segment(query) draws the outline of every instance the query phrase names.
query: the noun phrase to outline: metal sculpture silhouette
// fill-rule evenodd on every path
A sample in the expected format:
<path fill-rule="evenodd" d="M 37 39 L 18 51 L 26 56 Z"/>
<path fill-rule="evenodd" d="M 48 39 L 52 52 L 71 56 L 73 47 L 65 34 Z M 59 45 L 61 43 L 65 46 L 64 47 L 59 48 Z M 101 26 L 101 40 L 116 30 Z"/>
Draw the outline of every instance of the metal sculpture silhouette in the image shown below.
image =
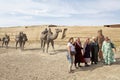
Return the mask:
<path fill-rule="evenodd" d="M 27 40 L 28 40 L 26 34 L 22 32 L 20 32 L 18 36 L 17 34 L 15 38 L 16 44 L 16 50 L 17 48 L 18 42 L 20 47 L 22 49 L 24 49 L 24 46 Z"/>
<path fill-rule="evenodd" d="M 59 32 L 62 32 L 62 29 L 55 29 L 55 34 L 53 34 L 50 28 L 48 29 L 50 30 L 46 31 L 46 33 L 42 34 L 40 38 L 41 40 L 41 48 L 43 48 L 43 53 L 45 50 L 45 46 L 47 43 L 47 47 L 46 51 L 48 54 L 49 44 L 50 42 L 54 51 L 54 40 L 57 39 L 57 38 L 59 34 Z"/>

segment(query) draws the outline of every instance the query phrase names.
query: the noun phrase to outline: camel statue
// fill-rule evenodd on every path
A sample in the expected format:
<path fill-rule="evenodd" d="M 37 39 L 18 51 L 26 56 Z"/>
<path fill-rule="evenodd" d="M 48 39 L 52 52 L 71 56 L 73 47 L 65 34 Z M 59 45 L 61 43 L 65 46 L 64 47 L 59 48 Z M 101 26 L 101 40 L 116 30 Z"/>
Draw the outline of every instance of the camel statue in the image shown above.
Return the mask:
<path fill-rule="evenodd" d="M 18 42 L 20 47 L 22 49 L 24 49 L 24 46 L 27 40 L 28 40 L 26 34 L 22 32 L 20 32 L 18 36 L 17 34 L 15 38 L 16 44 L 16 50 L 17 48 Z"/>
<path fill-rule="evenodd" d="M 98 30 L 97 40 L 99 47 L 99 57 L 101 61 L 103 59 L 103 55 L 101 50 L 104 39 L 104 35 L 102 34 L 102 30 L 100 30 L 102 29 Z"/>
<path fill-rule="evenodd" d="M 67 28 L 64 28 L 61 39 L 63 39 L 67 36 L 66 35 Z"/>
<path fill-rule="evenodd" d="M 2 41 L 2 48 L 4 45 L 5 43 L 5 47 L 8 48 L 9 40 L 10 42 L 10 38 L 6 33 L 5 35 L 2 39 L 3 43 Z"/>
<path fill-rule="evenodd" d="M 44 37 L 43 40 L 44 41 L 43 44 L 43 53 L 45 50 L 45 45 L 47 42 L 47 47 L 46 52 L 48 53 L 49 44 L 50 42 L 54 51 L 54 40 L 57 39 L 59 32 L 63 32 L 62 31 L 61 29 L 55 29 L 55 34 L 52 33 L 50 27 L 47 34 L 48 35 Z M 46 35 L 46 34 L 45 33 L 45 35 Z"/>
<path fill-rule="evenodd" d="M 43 48 L 43 44 L 47 37 L 47 36 L 48 31 L 46 27 L 45 30 L 42 32 L 41 33 L 40 39 L 41 43 L 41 48 Z"/>

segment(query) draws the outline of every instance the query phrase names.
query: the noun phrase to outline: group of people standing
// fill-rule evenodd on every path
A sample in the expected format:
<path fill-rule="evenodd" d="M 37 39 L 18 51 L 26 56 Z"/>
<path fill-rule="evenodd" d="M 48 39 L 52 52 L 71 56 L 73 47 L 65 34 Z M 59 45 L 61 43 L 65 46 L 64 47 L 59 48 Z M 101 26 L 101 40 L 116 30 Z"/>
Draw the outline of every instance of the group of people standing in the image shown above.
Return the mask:
<path fill-rule="evenodd" d="M 74 40 L 74 38 L 72 37 L 68 40 L 67 49 L 68 50 L 67 54 L 67 58 L 70 64 L 69 65 L 69 71 L 70 73 L 74 72 L 72 68 L 74 64 L 76 69 L 77 68 L 81 67 L 80 63 L 84 63 L 86 67 L 88 67 L 91 65 L 89 64 L 90 62 L 92 66 L 92 64 L 96 64 L 98 63 L 98 59 L 103 62 L 103 63 L 107 65 L 111 65 L 115 60 L 114 56 L 114 52 L 115 50 L 116 52 L 116 49 L 114 45 L 108 37 L 104 37 L 103 35 L 99 37 L 103 38 L 101 39 L 97 38 L 100 36 L 94 37 L 93 37 L 91 41 L 90 38 L 87 38 L 83 45 L 82 47 L 82 45 L 79 36 L 78 38 Z M 101 29 L 100 32 L 102 31 Z M 113 52 L 113 48 L 114 50 Z M 99 34 L 99 31 L 98 32 Z"/>

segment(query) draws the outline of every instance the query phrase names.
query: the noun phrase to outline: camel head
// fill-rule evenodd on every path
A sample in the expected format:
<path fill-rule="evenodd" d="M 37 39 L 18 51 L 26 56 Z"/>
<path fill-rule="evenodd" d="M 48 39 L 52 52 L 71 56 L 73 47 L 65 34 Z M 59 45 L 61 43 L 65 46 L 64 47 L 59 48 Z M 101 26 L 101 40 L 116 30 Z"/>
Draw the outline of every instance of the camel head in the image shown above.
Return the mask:
<path fill-rule="evenodd" d="M 61 39 L 63 39 L 67 36 L 66 35 L 67 28 L 64 28 Z"/>
<path fill-rule="evenodd" d="M 56 33 L 62 32 L 62 29 L 55 29 L 56 31 Z"/>
<path fill-rule="evenodd" d="M 98 35 L 102 35 L 102 29 L 101 29 L 99 30 L 98 31 Z"/>
<path fill-rule="evenodd" d="M 68 28 L 64 28 L 65 32 L 67 29 Z"/>

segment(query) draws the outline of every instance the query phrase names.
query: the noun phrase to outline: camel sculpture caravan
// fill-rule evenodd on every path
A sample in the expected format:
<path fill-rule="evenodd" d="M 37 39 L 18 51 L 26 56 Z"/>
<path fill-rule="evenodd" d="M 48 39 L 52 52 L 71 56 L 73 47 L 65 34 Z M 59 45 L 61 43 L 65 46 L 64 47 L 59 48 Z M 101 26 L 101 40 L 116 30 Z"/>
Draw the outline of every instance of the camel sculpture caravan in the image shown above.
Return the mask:
<path fill-rule="evenodd" d="M 24 46 L 27 40 L 28 40 L 26 34 L 22 32 L 20 32 L 18 36 L 17 34 L 15 38 L 16 44 L 16 50 L 17 48 L 18 42 L 20 47 L 22 49 L 24 49 Z"/>
<path fill-rule="evenodd" d="M 57 39 L 58 36 L 61 31 L 62 33 L 62 29 L 55 29 L 55 31 L 54 35 L 50 28 L 49 29 L 48 31 L 46 27 L 45 30 L 41 33 L 40 38 L 41 43 L 41 47 L 44 53 L 45 51 L 45 45 L 47 45 L 46 51 L 48 54 L 48 52 L 50 42 L 54 51 L 54 40 Z M 27 35 L 25 33 L 21 32 L 20 31 L 19 35 L 16 35 L 15 39 L 16 43 L 15 47 L 16 45 L 16 50 L 17 48 L 18 43 L 20 47 L 20 49 L 24 49 L 24 46 L 26 42 L 28 39 L 27 40 Z M 102 46 L 102 44 L 104 40 L 104 35 L 102 34 L 102 30 L 98 30 L 98 33 L 97 38 L 100 49 Z M 4 45 L 5 43 L 5 47 L 8 48 L 9 40 L 10 42 L 10 38 L 6 33 L 5 36 L 2 38 L 0 38 L 0 41 L 2 41 L 2 48 Z M 63 31 L 61 39 L 63 39 L 67 36 L 66 35 L 67 28 L 64 28 Z M 99 56 L 102 60 L 102 54 L 100 50 L 99 52 Z"/>
<path fill-rule="evenodd" d="M 46 53 L 47 52 L 48 54 L 48 52 L 50 42 L 54 51 L 54 40 L 57 39 L 58 36 L 61 31 L 62 33 L 62 29 L 55 29 L 55 31 L 54 35 L 50 28 L 49 29 L 48 31 L 47 28 L 41 33 L 40 39 L 41 43 L 41 47 L 44 53 L 45 51 L 45 45 L 47 45 Z M 27 35 L 25 33 L 21 32 L 19 34 L 15 36 L 15 42 L 16 42 L 15 46 L 16 50 L 18 47 L 18 43 L 20 48 L 22 51 L 24 48 L 24 46 L 26 42 L 28 39 L 27 40 Z M 5 37 L 4 37 L 1 39 L 0 40 L 3 41 L 2 46 L 5 44 L 6 48 L 8 48 L 8 44 L 10 40 L 10 38 L 6 33 Z M 65 28 L 63 31 L 62 38 L 60 39 L 63 39 L 66 35 L 65 34 L 67 29 Z"/>
<path fill-rule="evenodd" d="M 45 31 L 42 32 L 40 37 L 41 43 L 41 47 L 43 50 L 44 53 L 45 51 L 45 46 L 47 43 L 47 47 L 46 51 L 48 54 L 49 44 L 50 42 L 54 51 L 54 40 L 57 39 L 57 38 L 59 34 L 59 32 L 62 32 L 62 29 L 55 29 L 55 34 L 52 33 L 50 28 L 49 28 L 48 32 L 46 28 Z"/>
<path fill-rule="evenodd" d="M 10 38 L 6 33 L 5 35 L 2 39 L 2 47 L 3 47 L 5 43 L 5 47 L 8 48 L 9 40 L 10 42 Z"/>

